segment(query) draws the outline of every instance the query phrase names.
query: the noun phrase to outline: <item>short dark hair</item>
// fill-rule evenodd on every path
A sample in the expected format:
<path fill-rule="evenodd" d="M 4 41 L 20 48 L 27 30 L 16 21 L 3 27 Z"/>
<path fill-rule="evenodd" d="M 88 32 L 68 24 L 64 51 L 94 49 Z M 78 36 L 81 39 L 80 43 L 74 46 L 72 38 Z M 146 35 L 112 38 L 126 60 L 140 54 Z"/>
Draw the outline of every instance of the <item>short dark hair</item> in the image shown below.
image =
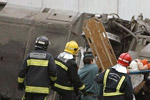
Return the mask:
<path fill-rule="evenodd" d="M 91 53 L 87 52 L 85 53 L 84 54 L 83 63 L 86 64 L 90 64 L 91 62 L 92 60 L 93 62 L 93 58 L 94 58 L 91 52 L 89 52 Z"/>

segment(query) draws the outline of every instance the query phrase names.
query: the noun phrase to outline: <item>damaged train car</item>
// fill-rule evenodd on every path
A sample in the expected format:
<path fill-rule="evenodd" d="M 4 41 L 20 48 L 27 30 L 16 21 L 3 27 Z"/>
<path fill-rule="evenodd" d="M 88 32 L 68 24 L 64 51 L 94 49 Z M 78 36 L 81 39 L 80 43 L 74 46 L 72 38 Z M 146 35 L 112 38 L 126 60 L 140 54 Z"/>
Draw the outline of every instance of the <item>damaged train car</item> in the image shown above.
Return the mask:
<path fill-rule="evenodd" d="M 115 35 L 110 37 L 113 39 L 110 39 L 112 47 L 113 47 L 116 57 L 117 57 L 123 52 L 130 52 L 134 60 L 134 58 L 137 58 L 141 59 L 145 58 L 149 60 L 150 60 L 150 50 L 149 52 L 150 46 L 150 19 L 147 18 L 145 19 L 144 20 L 142 14 L 137 17 L 139 18 L 135 19 L 134 16 L 131 19 L 131 21 L 121 19 L 117 14 L 104 14 L 97 17 L 102 21 L 106 31 L 108 34 L 108 38 L 111 34 Z"/>
<path fill-rule="evenodd" d="M 59 53 L 63 51 L 66 42 L 70 40 L 76 40 L 79 44 L 81 46 L 85 47 L 86 41 L 81 35 L 83 31 L 82 27 L 85 20 L 92 17 L 96 17 L 94 14 L 82 13 L 52 9 L 48 8 L 32 8 L 23 6 L 19 6 L 8 4 L 4 4 L 0 6 L 0 99 L 4 98 L 8 98 L 8 100 L 21 100 L 22 95 L 23 93 L 17 90 L 17 77 L 19 69 L 22 64 L 23 60 L 27 53 L 28 53 L 34 49 L 35 40 L 38 36 L 42 35 L 46 35 L 49 39 L 51 43 L 48 50 L 51 53 L 55 56 Z M 98 17 L 102 22 L 108 34 L 108 37 L 110 41 L 116 56 L 120 55 L 120 53 L 130 51 L 132 56 L 136 58 L 145 58 L 150 59 L 150 51 L 148 51 L 150 48 L 150 21 L 141 19 L 135 20 L 134 18 L 130 21 L 120 19 L 118 15 L 114 14 L 103 14 Z M 52 95 L 50 100 L 55 100 L 55 95 Z"/>
<path fill-rule="evenodd" d="M 92 15 L 88 14 L 81 14 L 76 12 L 66 11 L 59 10 L 46 8 L 44 9 L 33 8 L 8 4 L 7 4 L 2 7 L 1 6 L 0 15 L 0 98 L 7 98 L 11 100 L 20 100 L 23 93 L 17 90 L 17 76 L 19 69 L 22 64 L 23 60 L 27 53 L 28 53 L 34 49 L 35 41 L 36 38 L 41 35 L 44 35 L 48 37 L 51 43 L 48 50 L 51 53 L 55 56 L 59 53 L 63 51 L 65 44 L 70 40 L 74 40 L 78 41 L 79 45 L 83 45 L 86 41 L 81 37 L 82 25 L 85 19 Z"/>
<path fill-rule="evenodd" d="M 120 18 L 117 14 L 111 13 L 113 14 L 108 14 L 96 15 L 94 16 L 95 22 L 98 22 L 99 24 L 99 20 L 102 22 L 108 37 L 110 41 L 112 47 L 115 53 L 116 58 L 118 58 L 119 55 L 124 52 L 129 52 L 134 60 L 136 58 L 142 59 L 146 59 L 150 60 L 150 50 L 149 52 L 150 44 L 150 19 L 146 18 L 147 19 L 143 19 L 143 14 L 139 15 L 137 19 L 134 18 L 134 15 L 131 20 L 132 21 L 126 20 L 124 20 Z M 94 31 L 95 28 L 93 27 L 94 25 L 94 24 L 90 26 L 94 28 L 93 29 L 91 32 Z M 87 44 L 87 51 L 89 47 Z M 83 36 L 85 37 L 84 33 Z M 97 24 L 96 28 L 98 26 Z M 105 51 L 106 50 L 102 51 L 105 52 Z M 90 18 L 89 20 L 91 20 Z"/>

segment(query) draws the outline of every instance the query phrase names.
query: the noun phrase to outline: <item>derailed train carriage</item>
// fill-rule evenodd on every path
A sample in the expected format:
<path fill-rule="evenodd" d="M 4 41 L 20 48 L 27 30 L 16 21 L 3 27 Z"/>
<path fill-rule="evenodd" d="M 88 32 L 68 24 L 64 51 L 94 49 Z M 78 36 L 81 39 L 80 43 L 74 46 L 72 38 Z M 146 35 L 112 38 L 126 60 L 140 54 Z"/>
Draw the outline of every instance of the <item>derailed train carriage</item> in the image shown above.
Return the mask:
<path fill-rule="evenodd" d="M 17 77 L 19 69 L 22 64 L 23 60 L 27 53 L 28 53 L 34 49 L 35 40 L 38 36 L 42 35 L 46 35 L 49 39 L 51 43 L 48 50 L 51 53 L 55 56 L 63 50 L 66 42 L 70 40 L 76 40 L 79 44 L 79 45 L 85 47 L 87 43 L 85 38 L 81 37 L 81 33 L 83 32 L 82 26 L 85 20 L 95 16 L 94 14 L 80 13 L 76 12 L 59 10 L 47 8 L 32 8 L 23 6 L 19 6 L 8 4 L 2 4 L 0 7 L 0 98 L 6 98 L 14 100 L 20 100 L 23 93 L 17 90 Z M 149 41 L 150 43 L 149 25 L 143 19 L 139 24 L 137 20 L 128 21 L 120 19 L 117 15 L 113 14 L 103 14 L 97 18 L 101 19 L 105 28 L 108 33 L 108 37 L 114 50 L 116 56 L 118 56 L 120 53 L 130 51 L 133 57 L 144 58 L 148 58 L 149 60 L 150 55 L 149 51 L 150 46 Z M 50 97 L 54 99 L 56 97 Z"/>
<path fill-rule="evenodd" d="M 150 50 L 149 52 L 150 46 L 150 19 L 146 18 L 144 19 L 142 14 L 140 14 L 136 20 L 134 15 L 131 19 L 131 21 L 121 19 L 117 14 L 113 14 L 113 13 L 111 14 L 104 14 L 99 17 L 101 19 L 106 30 L 108 32 L 112 33 L 114 35 L 118 36 L 118 38 L 116 38 L 115 42 L 111 41 L 111 44 L 114 50 L 116 57 L 117 57 L 123 52 L 129 52 L 134 60 L 136 58 L 143 59 L 148 59 L 150 62 Z"/>
<path fill-rule="evenodd" d="M 23 93 L 17 90 L 17 76 L 19 69 L 21 66 L 23 62 L 24 57 L 31 51 L 34 50 L 35 40 L 38 36 L 43 35 L 47 36 L 49 39 L 51 43 L 48 50 L 54 56 L 63 51 L 65 44 L 70 40 L 75 40 L 80 44 L 78 45 L 82 45 L 86 42 L 85 41 L 81 36 L 82 26 L 84 19 L 88 18 L 89 14 L 82 14 L 74 12 L 68 11 L 58 10 L 46 8 L 45 9 L 33 8 L 8 4 L 2 7 L 0 11 L 0 98 L 9 98 L 13 100 L 17 100 L 22 98 L 21 97 Z"/>

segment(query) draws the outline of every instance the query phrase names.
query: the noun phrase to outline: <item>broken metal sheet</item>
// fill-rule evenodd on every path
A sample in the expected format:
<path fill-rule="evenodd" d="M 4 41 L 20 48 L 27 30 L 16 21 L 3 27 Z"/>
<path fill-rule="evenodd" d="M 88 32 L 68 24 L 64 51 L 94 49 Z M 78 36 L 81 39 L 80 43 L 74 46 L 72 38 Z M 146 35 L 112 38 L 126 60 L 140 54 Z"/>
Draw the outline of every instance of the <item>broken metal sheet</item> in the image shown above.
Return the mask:
<path fill-rule="evenodd" d="M 109 39 L 119 43 L 121 43 L 120 37 L 116 35 L 109 32 L 106 32 L 107 35 Z"/>

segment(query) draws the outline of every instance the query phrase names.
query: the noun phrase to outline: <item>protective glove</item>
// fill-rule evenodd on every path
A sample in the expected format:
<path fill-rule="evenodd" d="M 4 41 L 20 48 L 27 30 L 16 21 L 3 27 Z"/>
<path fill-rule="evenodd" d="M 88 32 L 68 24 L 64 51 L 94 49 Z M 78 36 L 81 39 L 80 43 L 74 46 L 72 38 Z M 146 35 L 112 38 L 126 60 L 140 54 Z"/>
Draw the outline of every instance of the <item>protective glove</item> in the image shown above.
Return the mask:
<path fill-rule="evenodd" d="M 18 89 L 19 91 L 23 91 L 25 88 L 25 87 L 24 83 L 18 83 Z"/>
<path fill-rule="evenodd" d="M 85 98 L 86 95 L 87 97 L 87 91 L 85 89 L 81 90 L 81 91 Z"/>

